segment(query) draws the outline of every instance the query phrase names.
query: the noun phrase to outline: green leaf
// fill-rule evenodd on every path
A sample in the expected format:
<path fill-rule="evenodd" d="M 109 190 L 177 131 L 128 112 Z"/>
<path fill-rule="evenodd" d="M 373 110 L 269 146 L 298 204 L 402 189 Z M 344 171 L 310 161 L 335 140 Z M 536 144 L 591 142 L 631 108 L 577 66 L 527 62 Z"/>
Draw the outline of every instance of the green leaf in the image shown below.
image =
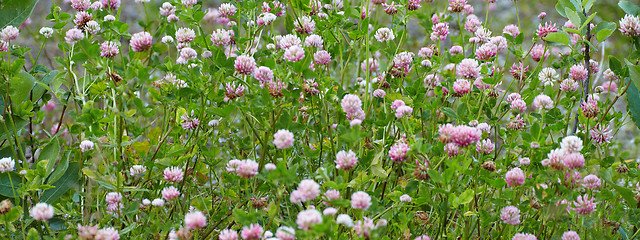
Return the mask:
<path fill-rule="evenodd" d="M 457 201 L 457 203 L 463 205 L 469 203 L 473 199 L 474 195 L 473 193 L 474 193 L 473 189 L 467 189 L 467 190 L 462 193 L 462 194 L 458 196 Z"/>
<path fill-rule="evenodd" d="M 628 14 L 634 16 L 640 14 L 640 7 L 628 1 L 620 1 L 618 4 L 620 8 Z"/>
<path fill-rule="evenodd" d="M 626 64 L 628 65 L 631 82 L 633 82 L 637 88 L 638 85 L 639 87 L 640 85 L 640 66 L 637 66 L 625 59 Z"/>
<path fill-rule="evenodd" d="M 14 104 L 20 103 L 24 101 L 29 97 L 31 89 L 34 87 L 36 81 L 35 78 L 28 73 L 23 70 L 19 71 L 10 81 L 10 87 L 9 94 L 11 99 Z"/>
<path fill-rule="evenodd" d="M 60 146 L 59 142 L 57 138 L 54 138 L 43 148 L 37 160 L 39 161 L 48 160 L 55 163 L 60 151 Z M 47 170 L 50 170 L 54 167 L 47 167 Z"/>
<path fill-rule="evenodd" d="M 555 7 L 557 12 L 562 16 L 566 18 L 567 17 L 566 14 L 565 9 L 568 8 L 575 11 L 576 9 L 574 5 L 569 1 L 571 0 L 559 0 Z"/>
<path fill-rule="evenodd" d="M 380 166 L 382 165 L 373 165 L 375 166 L 371 166 L 371 170 L 373 174 L 381 178 L 387 178 L 388 176 L 387 172 Z"/>
<path fill-rule="evenodd" d="M 592 33 L 596 33 L 596 39 L 600 42 L 604 40 L 610 36 L 615 31 L 617 27 L 616 23 L 603 21 L 603 22 L 598 23 L 594 29 L 592 29 Z"/>
<path fill-rule="evenodd" d="M 429 168 L 428 173 L 431 179 L 432 180 L 437 183 L 444 183 L 444 179 L 440 173 L 432 169 L 430 169 Z"/>
<path fill-rule="evenodd" d="M 596 33 L 596 39 L 599 41 L 597 42 L 601 42 L 609 37 L 614 31 L 615 30 L 608 29 L 604 29 L 599 31 Z"/>
<path fill-rule="evenodd" d="M 623 71 L 622 63 L 614 56 L 609 56 L 609 65 L 611 70 L 618 75 L 622 75 Z"/>
<path fill-rule="evenodd" d="M 40 237 L 37 230 L 35 229 L 37 228 L 31 228 L 28 232 L 27 236 L 26 237 L 27 240 L 40 240 Z"/>
<path fill-rule="evenodd" d="M 62 176 L 59 180 L 52 184 L 55 188 L 44 191 L 41 196 L 41 202 L 45 202 L 51 204 L 61 197 L 70 189 L 76 186 L 78 182 L 79 178 L 79 162 L 68 163 L 70 164 L 67 170 Z"/>
<path fill-rule="evenodd" d="M 551 42 L 561 43 L 565 45 L 569 45 L 570 43 L 569 37 L 563 32 L 554 32 L 550 33 L 546 36 L 544 38 L 546 41 Z"/>
<path fill-rule="evenodd" d="M 21 177 L 16 173 L 12 171 L 11 172 L 1 173 L 0 174 L 0 195 L 7 197 L 13 198 L 14 196 L 14 189 L 16 194 L 18 194 L 18 192 L 17 191 L 22 181 Z M 12 189 L 12 185 L 13 183 L 13 187 Z"/>
<path fill-rule="evenodd" d="M 534 122 L 532 126 L 531 127 L 530 131 L 531 135 L 536 142 L 539 138 L 540 134 L 540 124 L 538 122 Z"/>
<path fill-rule="evenodd" d="M 24 128 L 29 122 L 30 121 L 25 120 L 15 116 L 11 116 L 13 119 L 14 123 L 16 127 L 15 128 L 18 133 L 20 133 L 20 130 Z M 7 134 L 2 127 L 1 129 L 0 127 L 0 140 L 4 140 L 7 136 Z M 14 127 L 10 124 L 7 124 L 7 129 L 10 136 L 12 136 Z M 8 122 L 9 122 L 6 118 L 5 120 Z"/>
<path fill-rule="evenodd" d="M 634 194 L 632 190 L 628 189 L 629 188 L 619 186 L 610 180 L 606 180 L 610 186 L 611 186 L 615 189 L 618 194 L 620 194 L 627 204 L 627 206 L 636 206 L 638 202 L 634 199 L 635 194 Z"/>
<path fill-rule="evenodd" d="M 11 25 L 17 27 L 24 23 L 31 14 L 38 0 L 3 0 L 2 3 L 2 7 L 0 10 L 0 29 L 4 29 L 6 26 Z"/>
<path fill-rule="evenodd" d="M 565 12 L 567 16 L 566 17 L 576 26 L 581 26 L 582 24 L 582 22 L 579 14 L 575 11 L 569 8 L 565 7 Z"/>
<path fill-rule="evenodd" d="M 453 119 L 457 119 L 458 117 L 454 110 L 450 108 L 446 107 L 441 110 L 445 113 L 445 116 L 446 114 L 449 118 Z"/>
<path fill-rule="evenodd" d="M 22 207 L 18 206 L 14 206 L 9 212 L 5 214 L 4 219 L 7 222 L 13 222 L 19 219 L 22 215 L 23 214 Z"/>
<path fill-rule="evenodd" d="M 597 15 L 597 12 L 595 12 L 589 16 L 582 24 L 580 28 L 580 30 L 584 29 L 590 22 L 591 24 L 592 19 Z"/>
<path fill-rule="evenodd" d="M 594 4 L 596 0 L 583 0 L 582 2 L 582 6 L 584 6 L 585 12 L 589 12 L 589 11 Z"/>
<path fill-rule="evenodd" d="M 67 169 L 68 169 L 69 165 L 70 153 L 71 152 L 67 151 L 57 164 L 54 171 L 50 173 L 49 178 L 47 181 L 47 184 L 51 184 L 60 179 Z"/>
<path fill-rule="evenodd" d="M 629 82 L 630 85 L 627 91 L 627 102 L 632 103 L 636 103 L 640 102 L 640 92 L 633 82 Z M 627 109 L 632 119 L 637 127 L 640 128 L 640 104 L 627 104 Z"/>
<path fill-rule="evenodd" d="M 548 124 L 553 123 L 562 118 L 562 114 L 561 111 L 557 108 L 552 108 L 554 109 L 550 109 L 545 115 L 544 118 L 544 122 Z"/>

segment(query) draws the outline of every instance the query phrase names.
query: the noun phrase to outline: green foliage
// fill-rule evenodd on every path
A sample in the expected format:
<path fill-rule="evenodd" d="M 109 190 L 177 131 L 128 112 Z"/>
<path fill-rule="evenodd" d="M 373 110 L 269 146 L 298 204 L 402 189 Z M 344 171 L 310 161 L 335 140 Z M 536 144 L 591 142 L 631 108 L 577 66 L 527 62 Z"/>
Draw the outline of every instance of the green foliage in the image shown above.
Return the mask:
<path fill-rule="evenodd" d="M 623 1 L 619 1 L 618 4 L 621 9 L 628 14 L 634 16 L 632 15 L 636 15 L 636 16 L 640 14 L 640 7 L 639 7 L 635 4 L 629 1 L 625 1 L 627 0 Z"/>
<path fill-rule="evenodd" d="M 31 14 L 38 0 L 6 0 L 2 2 L 2 7 L 0 10 L 0 29 L 4 29 L 6 26 L 11 25 L 16 27 L 24 23 Z"/>
<path fill-rule="evenodd" d="M 640 90 L 636 87 L 635 82 L 629 82 L 630 85 L 628 89 L 626 94 L 628 103 L 640 103 Z M 640 127 L 640 104 L 628 104 L 627 107 L 630 115 L 635 124 L 639 129 Z"/>

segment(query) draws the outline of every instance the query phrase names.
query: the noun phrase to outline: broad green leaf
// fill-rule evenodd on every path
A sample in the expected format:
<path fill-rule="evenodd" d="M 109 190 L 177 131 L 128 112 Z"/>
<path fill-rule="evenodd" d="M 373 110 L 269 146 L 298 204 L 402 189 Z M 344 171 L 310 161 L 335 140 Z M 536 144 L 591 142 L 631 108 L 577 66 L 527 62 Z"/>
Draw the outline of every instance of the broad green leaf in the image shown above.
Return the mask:
<path fill-rule="evenodd" d="M 555 7 L 557 12 L 562 16 L 564 17 L 568 17 L 566 15 L 565 9 L 568 8 L 575 11 L 576 9 L 574 5 L 569 1 L 571 0 L 559 0 Z"/>
<path fill-rule="evenodd" d="M 44 191 L 41 196 L 41 202 L 46 202 L 50 204 L 54 203 L 58 199 L 65 193 L 70 189 L 77 186 L 79 178 L 79 162 L 74 162 L 69 164 L 69 166 L 66 172 L 62 176 L 59 180 L 52 184 L 55 188 Z"/>
<path fill-rule="evenodd" d="M 468 189 L 463 192 L 463 193 L 459 195 L 457 199 L 457 203 L 463 205 L 468 203 L 472 200 L 474 196 L 473 191 L 474 193 L 473 189 Z"/>
<path fill-rule="evenodd" d="M 640 86 L 640 66 L 635 65 L 627 60 L 625 59 L 626 64 L 628 65 L 630 78 L 631 80 L 635 85 L 636 86 Z"/>
<path fill-rule="evenodd" d="M 29 97 L 31 89 L 34 87 L 36 81 L 35 78 L 28 73 L 24 71 L 19 71 L 10 81 L 10 88 L 9 93 L 12 103 L 16 104 L 20 103 L 24 101 Z"/>
<path fill-rule="evenodd" d="M 635 15 L 633 16 L 640 14 L 640 7 L 629 1 L 620 1 L 618 4 L 621 9 L 626 13 L 630 15 Z"/>
<path fill-rule="evenodd" d="M 432 169 L 430 169 L 429 168 L 428 173 L 431 179 L 432 180 L 437 183 L 444 183 L 444 180 L 441 174 L 438 172 Z"/>
<path fill-rule="evenodd" d="M 554 42 L 561 43 L 565 45 L 570 45 L 570 41 L 568 36 L 565 33 L 561 32 L 554 32 L 549 34 L 543 38 L 549 42 Z"/>
<path fill-rule="evenodd" d="M 14 205 L 8 213 L 6 213 L 4 217 L 6 222 L 13 222 L 17 220 L 21 217 L 23 213 L 22 211 L 22 207 Z"/>
<path fill-rule="evenodd" d="M 4 29 L 6 26 L 11 25 L 17 27 L 26 21 L 26 20 L 31 14 L 38 0 L 3 0 L 2 3 L 2 7 L 0 10 L 0 29 Z"/>
<path fill-rule="evenodd" d="M 596 33 L 596 39 L 600 42 L 601 42 L 608 38 L 615 31 L 617 27 L 616 23 L 603 21 L 603 22 L 598 23 L 594 29 L 592 29 L 592 33 Z"/>
<path fill-rule="evenodd" d="M 544 118 L 544 122 L 548 124 L 554 123 L 558 120 L 562 118 L 562 114 L 560 110 L 557 108 L 552 108 L 554 109 L 550 109 L 545 115 Z"/>
<path fill-rule="evenodd" d="M 450 108 L 446 107 L 441 110 L 445 113 L 445 116 L 446 114 L 449 118 L 453 119 L 457 119 L 458 117 L 454 110 Z"/>
<path fill-rule="evenodd" d="M 594 4 L 596 0 L 583 0 L 582 2 L 582 6 L 584 6 L 584 8 L 585 12 L 589 12 L 589 11 Z"/>
<path fill-rule="evenodd" d="M 388 176 L 387 172 L 379 165 L 373 165 L 375 166 L 371 166 L 371 170 L 373 174 L 381 178 L 387 178 Z"/>
<path fill-rule="evenodd" d="M 601 42 L 609 37 L 615 30 L 609 29 L 605 29 L 598 31 L 596 34 L 596 39 L 599 41 L 597 42 Z"/>
<path fill-rule="evenodd" d="M 614 56 L 609 56 L 609 65 L 611 70 L 618 75 L 622 75 L 624 68 L 623 70 L 622 63 Z"/>
<path fill-rule="evenodd" d="M 11 172 L 0 173 L 0 195 L 11 198 L 15 197 L 14 196 L 14 191 L 15 189 L 15 194 L 19 194 L 18 193 L 17 191 L 20 186 L 22 181 L 21 177 L 16 173 L 13 171 L 9 171 Z"/>
<path fill-rule="evenodd" d="M 36 84 L 33 89 L 31 101 L 36 102 L 43 96 L 46 91 L 51 91 L 51 90 L 48 86 L 54 78 L 58 75 L 58 70 L 47 72 L 40 80 L 36 82 Z"/>
<path fill-rule="evenodd" d="M 40 236 L 36 228 L 31 228 L 28 232 L 27 236 L 26 237 L 27 240 L 40 240 Z"/>
<path fill-rule="evenodd" d="M 569 8 L 565 8 L 566 17 L 576 26 L 580 26 L 582 25 L 582 21 L 579 14 L 575 11 Z"/>
<path fill-rule="evenodd" d="M 538 122 L 534 122 L 531 127 L 530 132 L 533 139 L 537 141 L 539 139 L 540 133 L 540 124 Z"/>
<path fill-rule="evenodd" d="M 640 91 L 633 82 L 629 82 L 630 85 L 627 91 L 627 102 L 632 103 L 636 103 L 640 102 Z M 640 128 L 640 104 L 627 104 L 627 109 L 632 119 L 637 127 Z"/>
<path fill-rule="evenodd" d="M 52 166 L 47 166 L 47 171 L 50 172 L 53 168 L 53 165 L 57 159 L 59 155 L 60 151 L 60 145 L 58 139 L 59 138 L 54 138 L 43 148 L 37 160 L 39 161 L 48 160 L 51 164 Z"/>
<path fill-rule="evenodd" d="M 71 151 L 67 151 L 60 160 L 57 164 L 54 171 L 50 173 L 49 178 L 47 181 L 47 184 L 51 184 L 58 180 L 65 173 L 69 166 L 70 152 Z"/>
<path fill-rule="evenodd" d="M 597 15 L 597 12 L 595 12 L 589 16 L 582 24 L 580 28 L 580 30 L 584 29 L 590 22 L 591 24 L 592 19 Z"/>
<path fill-rule="evenodd" d="M 634 198 L 635 195 L 632 190 L 628 189 L 629 188 L 619 186 L 610 180 L 606 180 L 610 186 L 611 186 L 615 189 L 618 194 L 620 194 L 627 204 L 627 206 L 636 206 L 638 202 Z"/>

